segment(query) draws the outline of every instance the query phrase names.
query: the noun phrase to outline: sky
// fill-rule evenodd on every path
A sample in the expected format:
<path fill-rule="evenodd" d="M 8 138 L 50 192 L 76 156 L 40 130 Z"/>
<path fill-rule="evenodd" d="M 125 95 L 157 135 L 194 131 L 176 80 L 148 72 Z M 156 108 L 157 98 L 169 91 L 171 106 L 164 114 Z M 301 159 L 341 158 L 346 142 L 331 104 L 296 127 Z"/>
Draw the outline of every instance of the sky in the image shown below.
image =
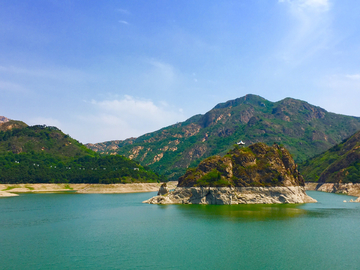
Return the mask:
<path fill-rule="evenodd" d="M 274 102 L 289 97 L 303 100 L 332 112 L 360 117 L 360 6 L 357 0 L 191 0 L 86 0 L 0 0 L 0 115 L 32 125 L 41 124 L 56 126 L 67 134 L 83 143 L 93 143 L 139 136 L 187 119 L 196 114 L 204 114 L 217 104 L 249 94 L 256 94 Z"/>

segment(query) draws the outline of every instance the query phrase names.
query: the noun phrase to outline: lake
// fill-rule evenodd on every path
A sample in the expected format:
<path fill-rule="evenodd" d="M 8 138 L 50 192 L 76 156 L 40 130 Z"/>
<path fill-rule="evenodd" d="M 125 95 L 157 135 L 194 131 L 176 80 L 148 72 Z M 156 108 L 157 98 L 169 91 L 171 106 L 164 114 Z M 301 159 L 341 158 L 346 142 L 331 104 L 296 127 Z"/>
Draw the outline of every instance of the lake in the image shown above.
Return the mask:
<path fill-rule="evenodd" d="M 309 195 L 318 200 L 318 203 L 298 205 L 150 205 L 140 203 L 157 193 L 116 194 L 22 194 L 18 197 L 0 199 L 0 269 L 7 269 L 360 269 L 360 257 L 358 253 L 360 249 L 360 203 L 344 203 L 343 200 L 356 199 L 350 196 L 309 191 Z"/>

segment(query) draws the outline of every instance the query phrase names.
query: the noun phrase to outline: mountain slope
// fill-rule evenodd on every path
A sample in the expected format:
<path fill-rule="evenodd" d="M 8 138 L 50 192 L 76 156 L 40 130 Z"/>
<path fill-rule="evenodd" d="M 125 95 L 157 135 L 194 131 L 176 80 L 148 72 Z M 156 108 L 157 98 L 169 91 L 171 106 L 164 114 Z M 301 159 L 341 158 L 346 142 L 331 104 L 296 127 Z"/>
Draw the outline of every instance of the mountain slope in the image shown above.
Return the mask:
<path fill-rule="evenodd" d="M 24 122 L 11 120 L 6 122 L 0 123 L 0 183 L 101 183 L 151 182 L 156 182 L 161 180 L 159 176 L 141 166 L 135 161 L 130 160 L 125 157 L 117 155 L 113 156 L 101 156 L 65 134 L 55 127 L 41 126 L 27 126 Z"/>
<path fill-rule="evenodd" d="M 242 140 L 249 144 L 260 142 L 271 144 L 275 142 L 284 145 L 294 157 L 296 162 L 301 162 L 328 149 L 360 129 L 360 122 L 358 118 L 330 113 L 323 109 L 309 104 L 303 101 L 289 98 L 276 102 L 271 102 L 259 96 L 253 95 L 247 95 L 241 98 L 219 104 L 204 115 L 196 115 L 185 121 L 142 136 L 138 138 L 133 138 L 122 141 L 112 141 L 86 146 L 102 154 L 108 154 L 117 153 L 136 160 L 158 172 L 166 175 L 171 179 L 176 179 L 185 172 L 186 168 L 190 166 L 195 166 L 203 159 L 212 155 L 224 155 L 237 141 Z"/>
<path fill-rule="evenodd" d="M 197 167 L 188 169 L 185 174 L 179 178 L 179 187 L 243 187 L 294 186 L 304 186 L 304 180 L 297 170 L 297 166 L 289 153 L 286 149 L 275 144 L 271 147 L 263 143 L 257 143 L 247 147 L 242 147 L 236 146 L 223 157 L 217 156 L 213 156 L 201 161 Z"/>
<path fill-rule="evenodd" d="M 306 181 L 313 182 L 326 183 L 360 183 L 360 131 L 349 138 L 325 152 L 302 163 L 300 167 Z"/>

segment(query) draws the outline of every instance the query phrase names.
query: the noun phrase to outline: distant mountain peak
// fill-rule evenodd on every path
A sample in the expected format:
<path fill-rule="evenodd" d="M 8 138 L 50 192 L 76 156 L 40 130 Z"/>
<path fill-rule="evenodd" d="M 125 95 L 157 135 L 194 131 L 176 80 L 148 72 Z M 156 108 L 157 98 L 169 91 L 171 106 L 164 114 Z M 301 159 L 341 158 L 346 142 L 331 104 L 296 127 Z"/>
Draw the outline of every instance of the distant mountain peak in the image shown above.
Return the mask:
<path fill-rule="evenodd" d="M 4 116 L 0 116 L 0 124 L 8 122 L 10 120 L 8 118 Z"/>
<path fill-rule="evenodd" d="M 260 96 L 252 94 L 248 94 L 244 96 L 233 100 L 225 101 L 227 102 L 217 104 L 214 108 L 214 109 L 218 109 L 230 107 L 234 107 L 243 104 L 250 104 L 257 105 L 266 104 L 262 102 L 266 102 L 267 100 Z"/>

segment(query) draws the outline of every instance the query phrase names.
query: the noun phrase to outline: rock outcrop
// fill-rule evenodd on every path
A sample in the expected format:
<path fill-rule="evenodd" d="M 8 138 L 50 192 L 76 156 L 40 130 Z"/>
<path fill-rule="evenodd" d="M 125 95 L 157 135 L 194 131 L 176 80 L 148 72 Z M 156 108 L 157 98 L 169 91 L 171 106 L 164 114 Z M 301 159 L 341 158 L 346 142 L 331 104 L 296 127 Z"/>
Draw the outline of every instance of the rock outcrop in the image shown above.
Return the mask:
<path fill-rule="evenodd" d="M 168 184 L 164 183 L 160 186 L 160 188 L 157 195 L 166 195 L 169 191 L 168 187 L 167 189 L 167 185 Z"/>
<path fill-rule="evenodd" d="M 227 153 L 224 157 L 214 156 L 206 159 L 199 164 L 197 168 L 188 169 L 184 176 L 179 178 L 178 186 L 175 190 L 164 195 L 159 195 L 143 202 L 154 204 L 255 204 L 298 203 L 317 202 L 315 200 L 306 195 L 302 176 L 298 172 L 297 167 L 290 154 L 286 149 L 275 144 L 271 147 L 263 143 L 256 143 L 247 148 L 236 147 Z"/>
<path fill-rule="evenodd" d="M 9 121 L 9 119 L 3 116 L 0 116 L 0 124 L 4 123 Z"/>
<path fill-rule="evenodd" d="M 352 196 L 359 197 L 355 202 L 360 202 L 360 184 L 358 183 L 306 183 L 305 188 L 307 190 L 312 190 L 326 192 L 331 193 L 344 194 Z"/>
<path fill-rule="evenodd" d="M 178 187 L 172 192 L 164 196 L 156 196 L 144 202 L 144 203 L 155 204 L 217 204 L 221 205 L 230 204 L 275 204 L 290 203 L 294 204 L 299 203 L 306 203 L 317 202 L 306 194 L 303 187 L 299 186 L 293 186 L 291 187 Z"/>

